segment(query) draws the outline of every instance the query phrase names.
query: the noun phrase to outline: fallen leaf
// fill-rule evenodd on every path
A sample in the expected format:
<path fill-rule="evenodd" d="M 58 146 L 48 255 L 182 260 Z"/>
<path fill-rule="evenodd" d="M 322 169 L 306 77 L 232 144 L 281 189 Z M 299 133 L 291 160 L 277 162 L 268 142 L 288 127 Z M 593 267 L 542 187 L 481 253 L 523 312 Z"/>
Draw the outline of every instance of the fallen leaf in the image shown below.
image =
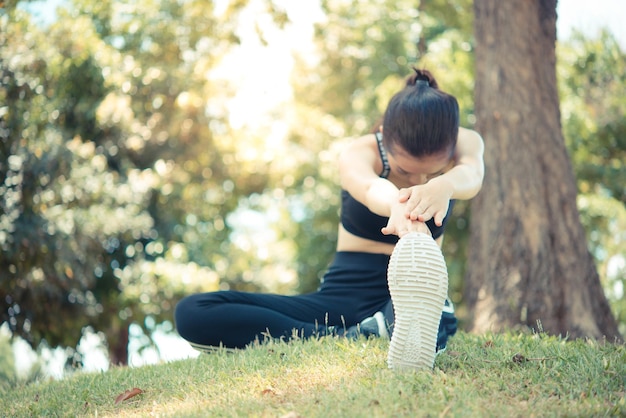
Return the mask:
<path fill-rule="evenodd" d="M 127 390 L 116 397 L 115 402 L 115 404 L 125 401 L 144 392 L 144 391 L 138 388 L 132 388 L 134 389 Z"/>

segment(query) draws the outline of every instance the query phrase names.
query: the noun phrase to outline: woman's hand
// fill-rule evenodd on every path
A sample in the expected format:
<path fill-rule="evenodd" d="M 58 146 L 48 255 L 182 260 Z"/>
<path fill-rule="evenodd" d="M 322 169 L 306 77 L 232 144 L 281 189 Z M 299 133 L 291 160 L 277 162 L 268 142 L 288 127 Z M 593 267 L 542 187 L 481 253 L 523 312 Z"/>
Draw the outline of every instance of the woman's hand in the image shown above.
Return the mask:
<path fill-rule="evenodd" d="M 404 215 L 408 220 L 415 221 L 426 222 L 432 218 L 437 226 L 441 226 L 449 208 L 449 204 L 453 191 L 453 186 L 442 176 L 431 179 L 424 184 L 401 189 L 399 192 L 399 203 L 405 203 L 405 208 Z"/>
<path fill-rule="evenodd" d="M 391 206 L 391 213 L 387 225 L 380 231 L 385 235 L 396 235 L 400 238 L 410 232 L 422 232 L 431 235 L 430 230 L 424 222 L 410 219 L 405 215 L 407 210 L 407 203 L 399 201 Z"/>

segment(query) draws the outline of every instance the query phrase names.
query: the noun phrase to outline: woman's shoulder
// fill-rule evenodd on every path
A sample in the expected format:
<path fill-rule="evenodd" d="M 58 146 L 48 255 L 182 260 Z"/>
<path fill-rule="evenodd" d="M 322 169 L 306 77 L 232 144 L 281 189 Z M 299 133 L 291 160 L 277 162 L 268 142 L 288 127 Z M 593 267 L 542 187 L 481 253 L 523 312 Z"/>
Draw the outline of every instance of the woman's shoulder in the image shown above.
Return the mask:
<path fill-rule="evenodd" d="M 457 163 L 461 162 L 474 164 L 482 166 L 484 155 L 484 143 L 482 138 L 479 133 L 471 129 L 463 128 L 459 128 L 459 132 L 456 149 L 456 157 Z"/>
<path fill-rule="evenodd" d="M 376 144 L 376 137 L 374 133 L 369 133 L 364 135 L 355 137 L 348 139 L 348 142 L 358 147 L 359 146 L 368 147 L 366 146 L 371 146 Z"/>
<path fill-rule="evenodd" d="M 459 129 L 457 145 L 457 149 L 472 150 L 482 152 L 484 145 L 483 140 L 479 133 L 474 130 L 466 128 L 460 127 Z"/>
<path fill-rule="evenodd" d="M 367 134 L 362 136 L 348 139 L 340 154 L 339 163 L 340 161 L 340 170 L 345 169 L 352 171 L 356 168 L 359 170 L 370 170 L 376 173 L 382 172 L 382 164 L 376 138 L 374 134 Z"/>
<path fill-rule="evenodd" d="M 376 137 L 373 133 L 367 134 L 357 137 L 347 138 L 344 140 L 343 153 L 350 153 L 354 156 L 355 154 L 364 156 L 371 155 L 376 155 L 378 148 Z"/>
<path fill-rule="evenodd" d="M 459 127 L 459 131 L 458 136 L 459 139 L 473 140 L 475 141 L 477 140 L 482 141 L 482 138 L 478 132 L 472 129 L 461 127 Z"/>

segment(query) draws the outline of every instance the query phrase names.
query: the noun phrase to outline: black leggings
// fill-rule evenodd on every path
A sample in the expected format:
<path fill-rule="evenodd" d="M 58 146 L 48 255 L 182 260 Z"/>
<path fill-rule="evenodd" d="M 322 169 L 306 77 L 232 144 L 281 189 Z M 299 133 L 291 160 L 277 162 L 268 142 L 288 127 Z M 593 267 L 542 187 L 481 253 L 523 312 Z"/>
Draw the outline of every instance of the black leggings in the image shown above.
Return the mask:
<path fill-rule="evenodd" d="M 292 296 L 231 291 L 223 291 L 191 295 L 181 300 L 175 308 L 175 321 L 178 333 L 189 342 L 200 345 L 233 348 L 242 348 L 256 340 L 262 341 L 267 338 L 290 338 L 296 335 L 303 338 L 327 334 L 329 326 L 348 327 L 354 325 L 388 305 L 390 298 L 387 282 L 388 255 L 353 252 L 338 252 L 323 279 L 319 289 L 312 293 Z"/>

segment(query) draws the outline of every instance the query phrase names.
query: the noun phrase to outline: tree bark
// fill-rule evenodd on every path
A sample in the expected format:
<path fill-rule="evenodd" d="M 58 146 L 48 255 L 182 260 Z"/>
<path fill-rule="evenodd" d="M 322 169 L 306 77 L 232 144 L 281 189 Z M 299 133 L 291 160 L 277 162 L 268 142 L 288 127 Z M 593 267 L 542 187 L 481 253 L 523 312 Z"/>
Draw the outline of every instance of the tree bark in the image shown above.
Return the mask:
<path fill-rule="evenodd" d="M 129 339 L 129 325 L 122 320 L 122 325 L 113 329 L 107 330 L 107 339 L 109 355 L 109 363 L 116 366 L 124 366 L 128 365 L 129 357 L 128 349 Z"/>
<path fill-rule="evenodd" d="M 495 0 L 475 0 L 476 72 L 475 101 L 477 120 L 476 128 L 485 138 L 486 175 L 482 191 L 473 201 L 465 296 L 471 316 L 469 327 L 472 332 L 499 331 L 520 325 L 540 328 L 549 333 L 564 336 L 621 339 L 588 247 L 576 204 L 577 187 L 561 129 L 556 73 L 556 0 L 527 0 L 514 2 Z"/>

